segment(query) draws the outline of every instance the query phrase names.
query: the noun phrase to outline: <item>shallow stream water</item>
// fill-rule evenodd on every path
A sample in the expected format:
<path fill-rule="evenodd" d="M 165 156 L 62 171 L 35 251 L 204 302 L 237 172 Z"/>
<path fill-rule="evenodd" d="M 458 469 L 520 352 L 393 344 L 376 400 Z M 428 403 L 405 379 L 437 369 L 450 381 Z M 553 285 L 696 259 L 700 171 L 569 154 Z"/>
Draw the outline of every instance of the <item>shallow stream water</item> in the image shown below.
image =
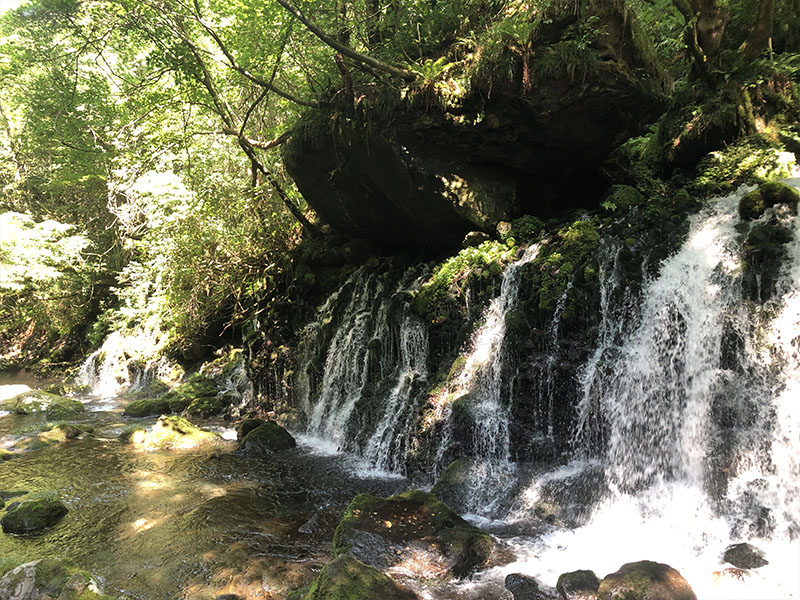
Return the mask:
<path fill-rule="evenodd" d="M 230 439 L 211 449 L 142 452 L 116 438 L 123 427 L 131 422 L 153 422 L 123 418 L 118 400 L 83 397 L 88 410 L 83 422 L 95 428 L 94 437 L 52 445 L 0 463 L 0 490 L 36 492 L 55 490 L 70 510 L 58 525 L 37 535 L 14 536 L 0 533 L 0 557 L 27 560 L 49 557 L 67 558 L 96 575 L 109 595 L 135 599 L 212 598 L 221 593 L 237 593 L 249 599 L 283 598 L 288 591 L 306 584 L 329 558 L 330 540 L 341 513 L 356 493 L 394 494 L 407 484 L 400 478 L 367 477 L 358 473 L 358 465 L 348 456 L 320 453 L 301 443 L 299 448 L 264 459 L 235 455 L 236 442 Z M 11 447 L 21 435 L 44 424 L 44 417 L 0 414 L 0 447 Z M 221 422 L 198 421 L 198 425 L 216 430 L 228 439 L 236 435 Z M 38 383 L 28 378 L 23 381 L 3 380 L 0 391 L 18 391 L 6 386 Z"/>

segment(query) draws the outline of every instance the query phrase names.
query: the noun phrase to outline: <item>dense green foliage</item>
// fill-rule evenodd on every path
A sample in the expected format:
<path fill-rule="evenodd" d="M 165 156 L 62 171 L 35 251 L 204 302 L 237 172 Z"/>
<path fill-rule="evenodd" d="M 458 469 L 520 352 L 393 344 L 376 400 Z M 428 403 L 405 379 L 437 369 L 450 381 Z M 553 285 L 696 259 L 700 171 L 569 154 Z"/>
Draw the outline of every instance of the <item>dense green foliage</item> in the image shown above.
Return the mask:
<path fill-rule="evenodd" d="M 173 351 L 188 351 L 195 342 L 232 333 L 272 304 L 292 280 L 292 253 L 303 235 L 314 236 L 321 225 L 288 178 L 275 151 L 293 133 L 313 134 L 312 127 L 334 128 L 343 119 L 365 124 L 404 103 L 457 107 L 474 87 L 513 83 L 528 91 L 542 78 L 579 82 L 605 59 L 596 48 L 598 0 L 412 0 L 337 0 L 293 2 L 286 0 L 28 0 L 0 16 L 0 256 L 0 340 L 6 360 L 68 361 L 98 345 L 109 331 L 154 321 L 169 334 Z M 646 195 L 661 184 L 652 181 L 686 164 L 679 153 L 695 135 L 707 141 L 706 131 L 722 129 L 716 148 L 699 147 L 697 159 L 707 155 L 693 190 L 706 192 L 787 173 L 788 149 L 798 147 L 796 93 L 800 64 L 800 7 L 797 0 L 626 0 L 624 6 L 642 54 L 668 72 L 675 92 L 673 106 L 648 135 L 619 150 L 627 179 Z M 444 293 L 472 271 L 497 269 L 517 243 L 540 235 L 541 221 L 517 222 L 515 232 L 441 262 L 418 298 L 419 312 L 436 317 Z M 541 303 L 550 305 L 572 275 L 569 260 L 553 252 L 551 278 L 543 283 Z M 577 244 L 588 253 L 596 244 L 592 221 L 580 221 L 556 233 L 563 245 Z M 570 38 L 539 47 L 554 24 L 576 19 Z M 624 210 L 623 199 L 607 197 L 605 211 Z M 714 37 L 703 27 L 720 18 Z"/>

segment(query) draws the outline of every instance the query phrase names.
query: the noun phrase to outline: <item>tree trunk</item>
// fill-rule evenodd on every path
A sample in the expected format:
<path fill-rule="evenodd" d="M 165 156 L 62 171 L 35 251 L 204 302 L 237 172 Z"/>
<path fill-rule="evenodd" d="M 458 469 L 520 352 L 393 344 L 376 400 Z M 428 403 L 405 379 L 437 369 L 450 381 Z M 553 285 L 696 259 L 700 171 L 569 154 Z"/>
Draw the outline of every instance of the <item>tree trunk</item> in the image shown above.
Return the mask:
<path fill-rule="evenodd" d="M 760 0 L 759 7 L 759 12 L 757 21 L 747 38 L 740 48 L 740 52 L 745 59 L 751 61 L 762 55 L 770 46 L 772 36 L 775 10 L 775 4 L 774 0 Z"/>

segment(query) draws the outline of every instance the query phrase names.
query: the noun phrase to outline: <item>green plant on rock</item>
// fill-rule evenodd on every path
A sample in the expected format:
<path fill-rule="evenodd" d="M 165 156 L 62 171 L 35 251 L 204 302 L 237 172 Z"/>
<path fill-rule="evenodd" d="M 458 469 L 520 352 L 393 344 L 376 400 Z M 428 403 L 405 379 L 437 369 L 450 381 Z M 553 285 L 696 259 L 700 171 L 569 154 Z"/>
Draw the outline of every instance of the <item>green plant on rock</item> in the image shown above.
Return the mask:
<path fill-rule="evenodd" d="M 693 183 L 693 189 L 704 194 L 721 193 L 728 193 L 740 185 L 758 183 L 790 176 L 797 159 L 795 154 L 789 151 L 781 140 L 792 136 L 792 131 L 783 132 L 778 126 L 765 132 L 744 137 L 723 149 L 709 154 L 698 166 L 698 174 Z"/>
<path fill-rule="evenodd" d="M 469 274 L 480 269 L 481 276 L 500 274 L 503 265 L 510 257 L 510 250 L 506 245 L 496 241 L 487 241 L 476 247 L 465 248 L 454 256 L 447 259 L 436 267 L 429 279 L 418 292 L 414 302 L 414 307 L 419 315 L 431 322 L 437 322 L 447 317 L 447 300 L 449 293 L 457 296 L 461 294 L 463 284 Z"/>

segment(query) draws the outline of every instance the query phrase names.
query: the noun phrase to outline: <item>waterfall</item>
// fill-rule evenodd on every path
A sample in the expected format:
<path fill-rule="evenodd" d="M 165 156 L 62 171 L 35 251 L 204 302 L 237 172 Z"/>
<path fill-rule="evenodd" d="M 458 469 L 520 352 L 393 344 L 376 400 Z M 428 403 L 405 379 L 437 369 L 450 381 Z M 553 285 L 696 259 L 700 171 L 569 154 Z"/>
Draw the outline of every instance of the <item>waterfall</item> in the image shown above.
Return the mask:
<path fill-rule="evenodd" d="M 413 429 L 416 403 L 421 397 L 427 375 L 427 331 L 410 307 L 410 292 L 419 287 L 423 280 L 419 268 L 408 269 L 394 282 L 392 271 L 364 267 L 354 273 L 339 292 L 331 296 L 317 314 L 317 318 L 304 329 L 300 361 L 304 366 L 298 379 L 298 403 L 307 413 L 306 433 L 313 438 L 339 450 L 360 454 L 375 468 L 396 473 L 404 473 L 407 448 Z"/>
<path fill-rule="evenodd" d="M 93 395 L 106 398 L 110 398 L 126 391 L 133 391 L 147 387 L 157 377 L 166 377 L 173 366 L 160 353 L 166 338 L 154 318 L 129 331 L 115 331 L 108 336 L 100 348 L 88 356 L 80 368 L 76 381 L 80 385 L 87 386 Z"/>
<path fill-rule="evenodd" d="M 793 218 L 778 206 L 755 223 L 741 223 L 736 209 L 745 189 L 728 197 L 716 200 L 692 218 L 684 246 L 661 264 L 658 275 L 645 282 L 639 294 L 632 297 L 619 274 L 617 246 L 609 245 L 600 261 L 600 323 L 596 345 L 579 376 L 582 393 L 578 406 L 573 443 L 574 459 L 570 464 L 535 478 L 509 516 L 510 521 L 530 519 L 535 507 L 556 486 L 576 496 L 589 481 L 596 491 L 590 513 L 578 528 L 563 527 L 517 547 L 518 560 L 502 572 L 526 571 L 552 586 L 561 572 L 592 568 L 600 577 L 627 562 L 646 559 L 667 563 L 681 571 L 701 599 L 710 600 L 799 598 L 796 569 L 800 559 L 800 408 L 800 221 L 794 216 L 792 241 L 786 247 L 786 259 L 772 297 L 759 302 L 748 296 L 743 282 L 748 266 L 745 245 L 754 228 L 778 223 L 782 228 Z M 721 554 L 729 544 L 747 540 L 765 551 L 770 564 L 749 573 L 743 581 L 713 575 L 725 569 Z"/>
<path fill-rule="evenodd" d="M 491 514 L 496 504 L 514 482 L 514 467 L 510 460 L 509 417 L 508 400 L 503 393 L 503 370 L 505 362 L 505 350 L 506 316 L 517 304 L 522 267 L 535 259 L 539 251 L 539 244 L 534 244 L 526 249 L 522 257 L 507 266 L 502 279 L 500 294 L 491 301 L 485 313 L 483 325 L 473 335 L 463 369 L 449 391 L 455 402 L 465 402 L 473 424 L 473 447 L 476 460 L 473 464 L 470 479 L 471 483 L 464 506 L 467 511 L 478 514 Z"/>

